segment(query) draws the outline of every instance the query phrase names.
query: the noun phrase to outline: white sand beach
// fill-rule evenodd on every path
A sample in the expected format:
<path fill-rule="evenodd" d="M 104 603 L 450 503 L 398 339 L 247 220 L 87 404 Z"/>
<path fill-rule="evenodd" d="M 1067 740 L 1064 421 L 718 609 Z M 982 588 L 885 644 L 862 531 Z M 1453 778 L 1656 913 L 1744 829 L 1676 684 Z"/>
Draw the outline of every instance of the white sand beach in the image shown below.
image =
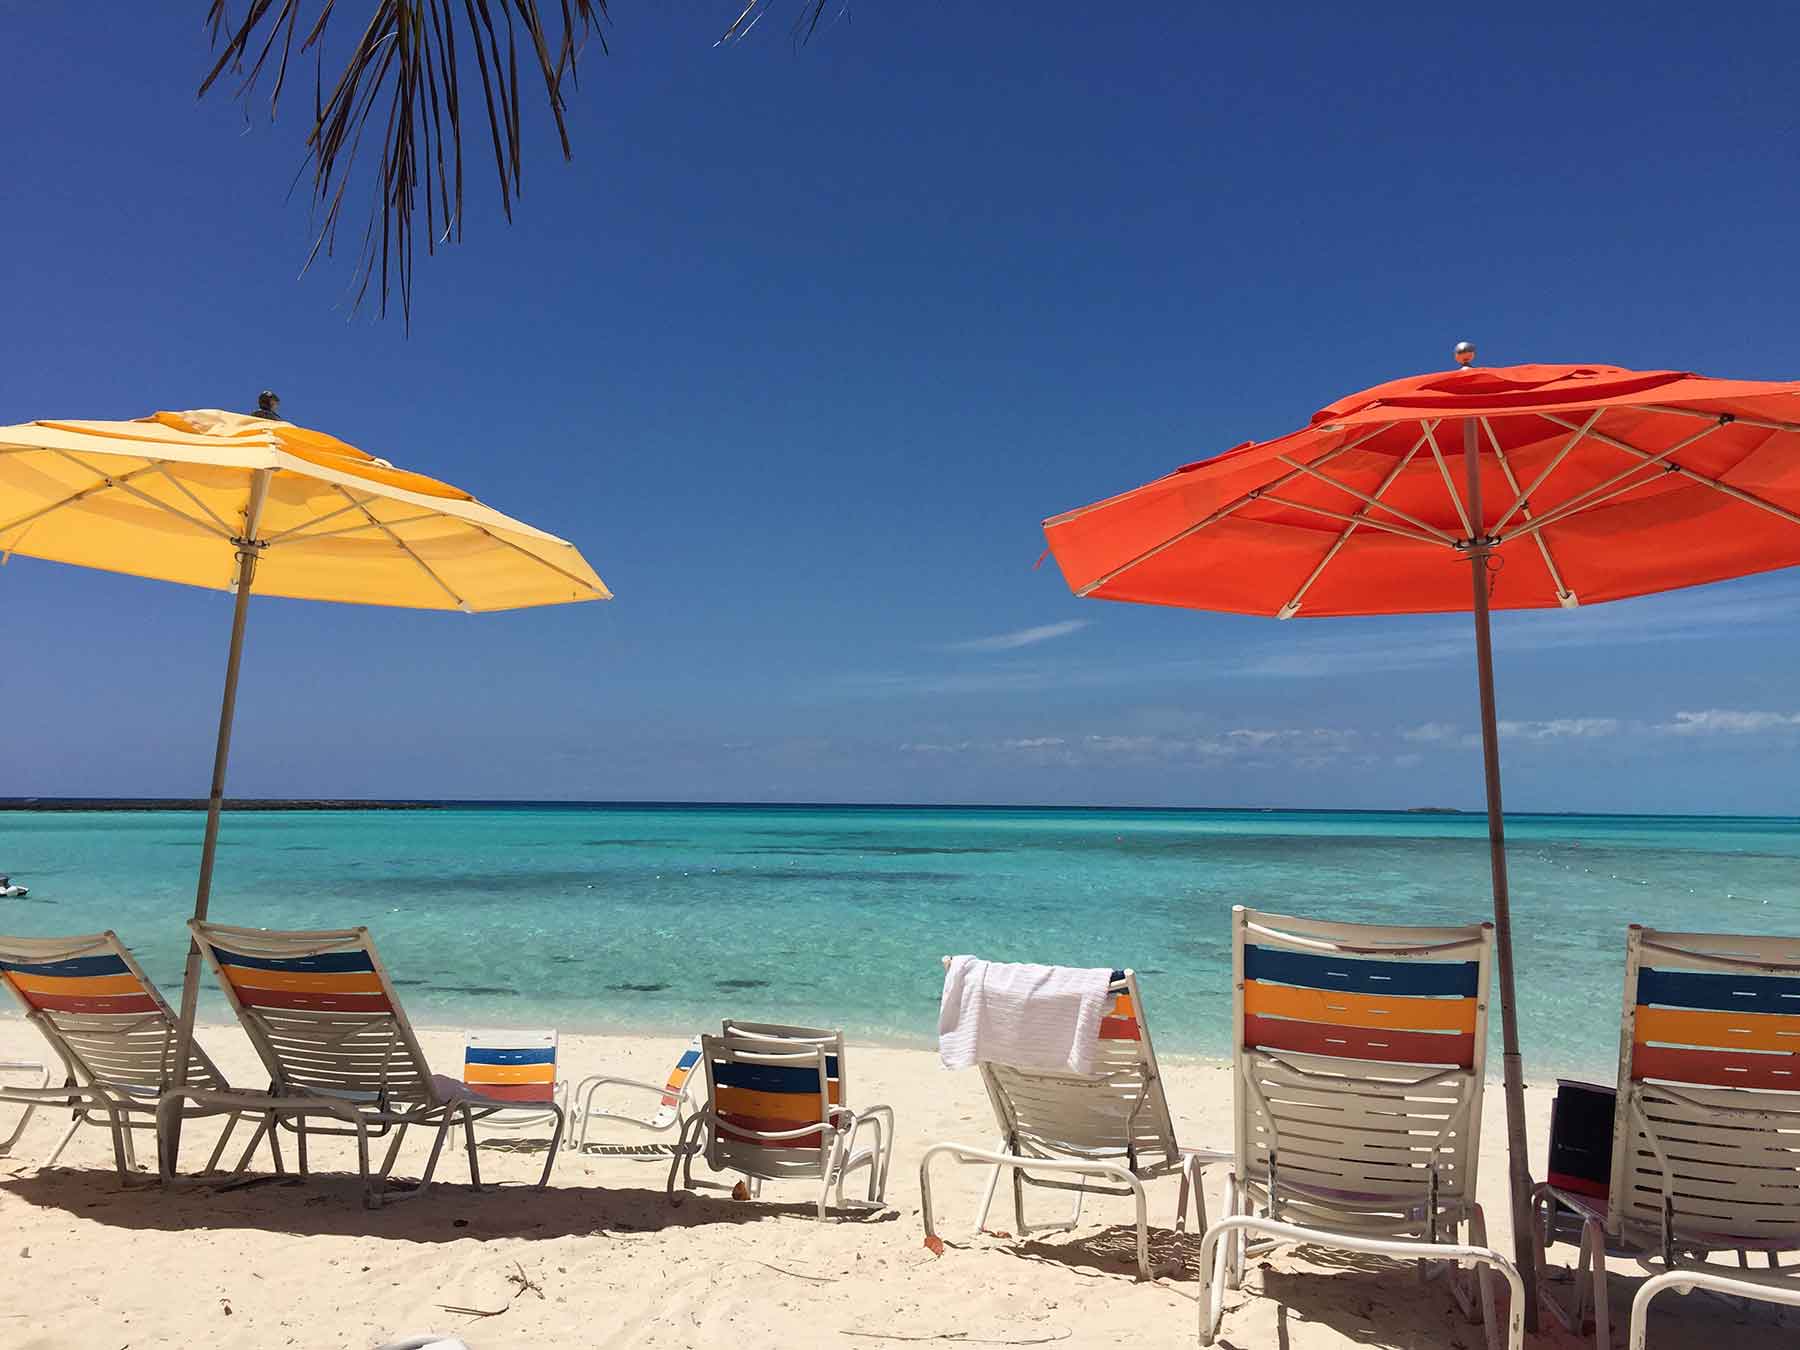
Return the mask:
<path fill-rule="evenodd" d="M 816 1222 L 807 1184 L 765 1186 L 762 1200 L 734 1201 L 723 1177 L 673 1209 L 663 1194 L 668 1163 L 564 1152 L 546 1193 L 529 1188 L 542 1155 L 483 1148 L 483 1179 L 514 1183 L 484 1194 L 469 1190 L 463 1154 L 448 1155 L 427 1195 L 367 1211 L 353 1175 L 333 1174 L 219 1190 L 206 1186 L 119 1188 L 105 1132 L 85 1129 L 54 1171 L 38 1169 L 64 1125 L 44 1110 L 0 1168 L 0 1219 L 9 1277 L 0 1283 L 0 1344 L 11 1350 L 176 1347 L 370 1347 L 428 1330 L 459 1335 L 475 1350 L 589 1346 L 875 1347 L 900 1343 L 1176 1347 L 1196 1344 L 1196 1282 L 1190 1273 L 1145 1284 L 1134 1279 L 1129 1201 L 1091 1201 L 1081 1228 L 1020 1241 L 971 1231 L 982 1175 L 977 1168 L 940 1167 L 942 1257 L 923 1248 L 917 1164 L 930 1141 L 992 1142 L 989 1108 L 977 1074 L 946 1072 L 926 1050 L 854 1047 L 850 1070 L 853 1103 L 893 1105 L 900 1129 L 887 1214 Z M 1228 1295 L 1221 1345 L 1306 1350 L 1375 1346 L 1480 1350 L 1483 1332 L 1460 1318 L 1443 1284 L 1422 1285 L 1411 1269 L 1327 1252 L 1284 1252 L 1254 1266 L 1244 1291 Z M 1800 1317 L 1736 1311 L 1702 1295 L 1659 1300 L 1650 1343 L 1658 1350 L 1720 1344 L 1762 1350 L 1800 1342 Z M 1168 1094 L 1184 1145 L 1230 1145 L 1230 1079 L 1220 1063 L 1177 1058 L 1165 1060 Z M 565 1036 L 560 1061 L 571 1078 L 602 1069 L 660 1080 L 679 1046 L 663 1038 Z M 1481 1186 L 1496 1245 L 1507 1247 L 1501 1098 L 1496 1086 L 1486 1097 Z M 211 1026 L 202 1040 L 234 1081 L 257 1082 L 255 1057 L 236 1028 Z M 1153 1256 L 1174 1253 L 1175 1181 L 1152 1183 Z M 0 1022 L 0 1058 L 40 1058 L 45 1049 L 26 1024 Z M 422 1032 L 425 1048 L 441 1072 L 459 1064 L 458 1032 Z M 1550 1084 L 1533 1083 L 1528 1100 L 1534 1148 L 1546 1137 Z M 314 1169 L 354 1167 L 348 1141 L 314 1141 Z M 430 1142 L 414 1131 L 396 1173 L 417 1176 Z M 1615 1339 L 1622 1342 L 1631 1282 L 1614 1281 Z M 184 1149 L 200 1161 L 214 1123 L 192 1123 Z M 1582 1345 L 1547 1319 L 1538 1346 Z M 1035 1192 L 1033 1215 L 1049 1218 L 1062 1197 Z M 1208 1207 L 1219 1212 L 1220 1174 L 1209 1173 Z M 992 1226 L 1010 1227 L 1010 1208 L 997 1203 Z M 1180 1240 L 1192 1266 L 1199 1239 Z"/>

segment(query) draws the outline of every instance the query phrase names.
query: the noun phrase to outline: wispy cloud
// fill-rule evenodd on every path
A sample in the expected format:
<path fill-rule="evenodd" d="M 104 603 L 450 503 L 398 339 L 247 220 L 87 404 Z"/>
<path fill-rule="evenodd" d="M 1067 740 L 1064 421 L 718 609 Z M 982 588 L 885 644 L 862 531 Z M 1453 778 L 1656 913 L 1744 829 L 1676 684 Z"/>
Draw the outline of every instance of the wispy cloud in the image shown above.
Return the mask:
<path fill-rule="evenodd" d="M 1090 620 L 1075 619 L 1035 626 L 980 638 L 949 644 L 948 650 L 975 652 L 1001 652 L 1032 646 L 1069 635 L 1087 626 Z"/>
<path fill-rule="evenodd" d="M 1709 709 L 1696 711 L 1676 711 L 1672 720 L 1656 728 L 1670 734 L 1686 736 L 1709 735 L 1743 735 L 1800 730 L 1800 713 L 1793 714 L 1770 711 Z"/>
<path fill-rule="evenodd" d="M 1399 730 L 1399 735 L 1402 740 L 1418 744 L 1439 744 L 1457 741 L 1461 739 L 1462 734 L 1456 726 L 1441 722 L 1431 722 Z"/>
<path fill-rule="evenodd" d="M 1498 728 L 1501 738 L 1541 742 L 1603 738 L 1618 735 L 1625 725 L 1620 719 L 1608 717 L 1573 717 L 1534 721 L 1499 721 Z"/>

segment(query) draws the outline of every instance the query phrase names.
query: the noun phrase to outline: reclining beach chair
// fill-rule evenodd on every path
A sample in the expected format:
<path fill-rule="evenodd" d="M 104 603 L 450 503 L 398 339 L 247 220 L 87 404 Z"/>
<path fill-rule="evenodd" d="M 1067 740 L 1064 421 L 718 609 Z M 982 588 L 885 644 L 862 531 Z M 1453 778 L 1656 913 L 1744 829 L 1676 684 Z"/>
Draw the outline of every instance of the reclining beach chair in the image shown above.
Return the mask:
<path fill-rule="evenodd" d="M 130 1181 L 136 1162 L 131 1132 L 153 1129 L 158 1100 L 173 1080 L 177 1027 L 172 1010 L 113 931 L 92 935 L 36 939 L 0 937 L 0 979 L 53 1050 L 68 1081 L 54 1087 L 54 1073 L 46 1073 L 38 1087 L 0 1084 L 0 1099 L 25 1104 L 28 1113 L 37 1106 L 68 1107 L 72 1113 L 71 1124 L 43 1166 L 53 1166 L 82 1124 L 104 1127 L 112 1133 L 115 1165 L 122 1181 Z M 188 1078 L 195 1086 L 228 1091 L 224 1078 L 196 1041 L 190 1047 Z M 214 1169 L 240 1117 L 261 1115 L 256 1106 L 234 1110 L 206 1168 Z M 244 1164 L 268 1128 L 266 1119 L 245 1150 Z M 23 1119 L 5 1147 L 9 1148 L 25 1125 Z M 270 1132 L 271 1152 L 279 1147 Z"/>
<path fill-rule="evenodd" d="M 488 1100 L 509 1102 L 513 1105 L 479 1117 L 477 1134 L 497 1135 L 509 1142 L 547 1131 L 556 1138 L 559 1120 L 566 1118 L 567 1083 L 557 1078 L 558 1035 L 555 1031 L 469 1031 L 464 1036 L 463 1088 Z"/>
<path fill-rule="evenodd" d="M 1033 1069 L 983 1061 L 979 1066 L 1001 1136 L 993 1149 L 946 1141 L 927 1148 L 920 1167 L 922 1217 L 928 1246 L 941 1251 L 935 1227 L 930 1171 L 933 1160 L 946 1155 L 960 1163 L 992 1166 L 975 1228 L 984 1230 L 1000 1177 L 1011 1170 L 1015 1236 L 1072 1229 L 1079 1223 L 1085 1194 L 1131 1195 L 1136 1201 L 1136 1252 L 1140 1277 L 1151 1280 L 1145 1181 L 1182 1174 L 1175 1230 L 1183 1231 L 1190 1188 L 1198 1206 L 1197 1222 L 1205 1228 L 1204 1202 L 1198 1183 L 1199 1170 L 1230 1155 L 1206 1150 L 1185 1150 L 1178 1145 L 1134 971 L 1114 970 L 1092 1075 Z M 1066 1220 L 1049 1224 L 1027 1224 L 1023 1189 L 1028 1186 L 1075 1192 L 1074 1209 Z"/>
<path fill-rule="evenodd" d="M 1634 1254 L 1653 1275 L 1638 1288 L 1632 1303 L 1629 1346 L 1643 1350 L 1649 1304 L 1661 1291 L 1699 1288 L 1748 1299 L 1800 1307 L 1800 1269 L 1779 1267 L 1778 1254 L 1800 1252 L 1800 939 L 1658 932 L 1633 925 L 1628 929 L 1620 1054 L 1608 1186 L 1578 1185 L 1559 1175 L 1535 1189 L 1540 1249 L 1560 1207 L 1581 1221 L 1579 1253 L 1570 1303 L 1545 1302 L 1564 1324 L 1577 1332 L 1591 1312 L 1598 1347 L 1609 1344 L 1606 1251 Z M 1713 1263 L 1715 1254 L 1736 1252 L 1739 1269 Z M 1767 1271 L 1748 1269 L 1749 1252 L 1764 1253 Z"/>
<path fill-rule="evenodd" d="M 702 1036 L 700 1059 L 705 1068 L 707 1102 L 683 1125 L 667 1182 L 671 1204 L 681 1203 L 675 1188 L 678 1172 L 685 1188 L 692 1189 L 692 1160 L 699 1152 L 713 1171 L 740 1173 L 748 1182 L 750 1195 L 760 1195 L 763 1181 L 811 1180 L 820 1183 L 816 1216 L 824 1221 L 835 1187 L 837 1208 L 864 1211 L 883 1210 L 893 1140 L 893 1112 L 884 1105 L 850 1109 L 846 1049 L 841 1031 L 725 1021 L 719 1036 Z M 845 1179 L 860 1168 L 868 1171 L 866 1197 L 845 1198 Z M 865 1126 L 872 1132 L 872 1146 L 858 1148 L 858 1139 Z"/>
<path fill-rule="evenodd" d="M 678 1139 L 687 1117 L 687 1106 L 702 1051 L 701 1037 L 696 1036 L 679 1056 L 663 1085 L 608 1075 L 590 1076 L 581 1080 L 575 1091 L 577 1130 L 571 1129 L 572 1147 L 579 1151 L 589 1148 L 589 1126 L 594 1119 L 614 1121 L 636 1130 L 659 1134 L 673 1129 Z M 592 1144 L 598 1152 L 644 1155 L 656 1155 L 672 1150 L 672 1143 L 648 1142 L 641 1140 L 624 1144 Z M 656 1098 L 656 1109 L 649 1116 L 613 1108 L 616 1090 L 629 1094 L 648 1094 Z"/>
<path fill-rule="evenodd" d="M 1223 1290 L 1238 1287 L 1250 1239 L 1262 1248 L 1286 1241 L 1422 1262 L 1421 1274 L 1441 1273 L 1444 1261 L 1478 1268 L 1482 1317 L 1491 1346 L 1501 1340 L 1489 1270 L 1501 1272 L 1512 1291 L 1505 1336 L 1512 1350 L 1522 1344 L 1524 1295 L 1520 1275 L 1507 1259 L 1489 1246 L 1476 1190 L 1493 926 L 1426 928 L 1320 922 L 1233 908 L 1235 1140 L 1224 1216 L 1207 1228 L 1200 1252 L 1199 1341 L 1211 1346 L 1219 1328 Z M 1450 1287 L 1467 1316 L 1477 1312 L 1470 1291 L 1453 1274 Z"/>
<path fill-rule="evenodd" d="M 432 1073 L 365 928 L 316 932 L 282 932 L 189 921 L 190 930 L 272 1079 L 268 1095 L 190 1086 L 166 1093 L 157 1114 L 164 1130 L 175 1115 L 207 1115 L 225 1111 L 259 1111 L 295 1132 L 300 1173 L 306 1175 L 308 1134 L 355 1137 L 366 1205 L 378 1207 L 407 1128 L 415 1123 L 437 1131 L 416 1195 L 428 1188 L 450 1129 L 460 1121 L 466 1134 L 471 1184 L 481 1187 L 474 1132 L 478 1119 L 516 1108 L 516 1103 Z M 544 1108 L 556 1117 L 556 1132 L 537 1186 L 546 1186 L 560 1141 L 564 1112 L 554 1101 Z M 379 1171 L 370 1171 L 369 1142 L 392 1132 L 393 1138 Z M 321 1127 L 307 1123 L 322 1118 L 334 1123 Z"/>

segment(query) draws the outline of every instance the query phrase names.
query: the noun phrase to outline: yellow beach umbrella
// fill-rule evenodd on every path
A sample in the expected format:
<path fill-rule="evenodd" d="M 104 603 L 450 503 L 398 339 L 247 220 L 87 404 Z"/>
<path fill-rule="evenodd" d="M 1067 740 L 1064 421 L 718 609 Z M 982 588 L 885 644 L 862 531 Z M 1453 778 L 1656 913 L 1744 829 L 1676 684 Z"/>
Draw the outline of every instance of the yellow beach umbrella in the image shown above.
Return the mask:
<path fill-rule="evenodd" d="M 15 554 L 237 593 L 194 917 L 207 915 L 247 609 L 251 593 L 403 608 L 489 611 L 610 598 L 611 593 L 573 545 L 485 506 L 461 489 L 394 466 L 331 436 L 278 420 L 274 396 L 264 394 L 259 416 L 209 410 L 162 412 L 135 421 L 41 421 L 0 428 L 0 560 Z M 198 953 L 190 943 L 181 1008 L 181 1041 L 174 1063 L 184 1071 L 198 991 Z"/>

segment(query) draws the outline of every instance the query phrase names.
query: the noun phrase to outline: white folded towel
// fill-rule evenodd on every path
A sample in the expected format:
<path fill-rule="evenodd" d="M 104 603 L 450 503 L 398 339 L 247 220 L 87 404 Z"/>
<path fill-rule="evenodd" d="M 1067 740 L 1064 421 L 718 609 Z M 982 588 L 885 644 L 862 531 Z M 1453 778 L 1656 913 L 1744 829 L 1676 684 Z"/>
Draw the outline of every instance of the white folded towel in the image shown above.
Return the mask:
<path fill-rule="evenodd" d="M 987 962 L 965 955 L 950 958 L 940 1008 L 940 1059 L 947 1068 L 967 1068 L 984 1061 L 1026 1069 L 1091 1073 L 1112 973 L 1109 968 L 1083 968 Z"/>

